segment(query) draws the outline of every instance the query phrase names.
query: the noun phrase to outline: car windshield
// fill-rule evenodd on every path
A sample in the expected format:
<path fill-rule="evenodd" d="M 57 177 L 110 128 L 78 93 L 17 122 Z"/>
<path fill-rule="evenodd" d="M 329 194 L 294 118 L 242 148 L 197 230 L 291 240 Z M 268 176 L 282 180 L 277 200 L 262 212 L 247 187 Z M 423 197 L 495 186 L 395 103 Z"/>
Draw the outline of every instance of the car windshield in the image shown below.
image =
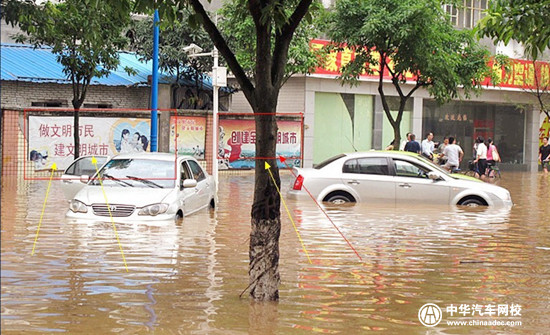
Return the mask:
<path fill-rule="evenodd" d="M 341 158 L 347 156 L 344 154 L 339 154 L 339 155 L 332 157 L 324 161 L 319 164 L 314 166 L 314 169 L 321 169 L 326 166 L 335 161 Z"/>
<path fill-rule="evenodd" d="M 167 161 L 143 159 L 112 159 L 100 170 L 98 175 L 91 180 L 90 185 L 100 185 L 98 177 L 101 178 L 102 185 L 109 186 L 130 187 L 169 188 L 173 188 L 175 184 L 175 164 L 171 161 Z"/>
<path fill-rule="evenodd" d="M 435 164 L 430 160 L 420 155 L 418 155 L 417 158 L 423 162 L 427 164 L 432 168 L 443 174 L 452 178 L 457 179 L 457 178 L 453 176 L 447 171 L 439 166 Z"/>

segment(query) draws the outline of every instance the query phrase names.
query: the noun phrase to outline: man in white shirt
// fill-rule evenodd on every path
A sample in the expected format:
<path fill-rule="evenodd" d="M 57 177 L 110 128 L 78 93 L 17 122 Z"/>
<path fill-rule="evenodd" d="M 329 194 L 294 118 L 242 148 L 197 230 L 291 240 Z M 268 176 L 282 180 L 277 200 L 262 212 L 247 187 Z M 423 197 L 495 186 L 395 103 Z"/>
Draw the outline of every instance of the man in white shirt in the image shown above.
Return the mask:
<path fill-rule="evenodd" d="M 423 140 L 421 144 L 421 149 L 422 155 L 431 160 L 433 160 L 433 152 L 435 148 L 434 142 L 432 141 L 433 139 L 433 132 L 432 134 L 431 132 L 427 134 L 426 139 Z"/>
<path fill-rule="evenodd" d="M 456 139 L 453 137 L 449 137 L 449 143 L 444 149 L 443 154 L 446 159 L 447 157 L 447 161 L 443 168 L 452 172 L 459 167 L 460 163 L 463 159 L 464 153 L 460 146 L 456 144 Z"/>
<path fill-rule="evenodd" d="M 481 136 L 479 136 L 476 141 L 477 145 L 476 158 L 477 159 L 473 162 L 478 164 L 477 165 L 479 174 L 482 179 L 485 175 L 487 168 L 487 147 L 484 142 L 484 138 Z"/>

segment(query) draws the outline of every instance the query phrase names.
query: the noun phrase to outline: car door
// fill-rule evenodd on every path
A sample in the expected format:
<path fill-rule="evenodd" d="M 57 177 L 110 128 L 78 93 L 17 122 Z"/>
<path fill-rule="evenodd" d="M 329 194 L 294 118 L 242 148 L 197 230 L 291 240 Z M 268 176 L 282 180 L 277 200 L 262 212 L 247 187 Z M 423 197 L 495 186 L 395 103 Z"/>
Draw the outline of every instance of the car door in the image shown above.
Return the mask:
<path fill-rule="evenodd" d="M 86 184 L 80 181 L 81 176 L 84 175 L 93 176 L 97 172 L 96 167 L 92 162 L 92 156 L 85 156 L 77 159 L 66 169 L 61 177 L 63 193 L 68 200 L 72 199 Z M 97 169 L 101 168 L 108 158 L 107 156 L 96 156 L 97 164 Z"/>
<path fill-rule="evenodd" d="M 395 175 L 395 181 L 396 203 L 401 204 L 427 203 L 432 204 L 449 204 L 450 188 L 444 180 L 433 180 L 428 177 L 428 173 L 432 171 L 425 166 L 403 159 L 397 159 L 393 158 L 393 164 Z"/>
<path fill-rule="evenodd" d="M 208 205 L 210 198 L 210 185 L 207 178 L 206 179 L 206 174 L 197 162 L 193 160 L 186 160 L 189 166 L 192 173 L 193 177 L 197 182 L 196 190 L 196 195 L 198 204 L 198 208 L 204 207 L 204 206 Z"/>
<path fill-rule="evenodd" d="M 360 201 L 370 203 L 387 203 L 394 204 L 395 200 L 395 193 L 394 178 L 390 173 L 387 157 L 363 157 L 359 158 L 352 158 L 344 162 L 342 170 L 342 182 L 354 190 L 360 197 Z"/>
<path fill-rule="evenodd" d="M 194 179 L 191 171 L 186 161 L 185 160 L 180 162 L 180 170 L 179 185 L 178 200 L 179 204 L 183 209 L 185 214 L 195 211 L 199 208 L 199 204 L 198 199 L 196 196 L 196 187 L 192 188 L 182 188 L 183 181 L 187 179 Z"/>

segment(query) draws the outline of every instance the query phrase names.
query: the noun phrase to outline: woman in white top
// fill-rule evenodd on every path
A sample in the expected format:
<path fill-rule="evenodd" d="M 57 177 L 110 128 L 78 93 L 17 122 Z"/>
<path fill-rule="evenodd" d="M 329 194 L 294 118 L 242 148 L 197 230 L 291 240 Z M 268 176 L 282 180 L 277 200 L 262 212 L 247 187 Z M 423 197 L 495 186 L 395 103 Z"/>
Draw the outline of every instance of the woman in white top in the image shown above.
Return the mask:
<path fill-rule="evenodd" d="M 476 174 L 476 178 L 478 173 L 482 179 L 486 172 L 487 168 L 487 147 L 484 142 L 484 138 L 481 136 L 479 136 L 476 141 L 477 144 L 476 159 L 473 163 L 477 163 L 478 170 Z"/>

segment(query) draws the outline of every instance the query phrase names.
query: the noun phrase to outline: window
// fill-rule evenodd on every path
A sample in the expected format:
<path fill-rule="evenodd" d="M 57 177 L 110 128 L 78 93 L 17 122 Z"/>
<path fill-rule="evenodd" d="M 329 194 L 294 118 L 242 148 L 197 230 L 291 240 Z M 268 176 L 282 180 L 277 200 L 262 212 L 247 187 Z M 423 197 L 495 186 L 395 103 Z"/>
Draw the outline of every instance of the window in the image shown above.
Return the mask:
<path fill-rule="evenodd" d="M 84 104 L 83 108 L 93 108 L 104 109 L 108 109 L 112 108 L 112 106 L 111 104 L 103 103 L 99 103 L 95 104 Z"/>
<path fill-rule="evenodd" d="M 343 168 L 343 173 L 353 173 L 375 175 L 389 175 L 389 172 L 386 158 L 376 157 L 366 158 L 352 159 L 345 162 Z"/>
<path fill-rule="evenodd" d="M 188 179 L 193 179 L 190 172 L 189 171 L 187 164 L 183 163 L 182 162 L 181 169 L 181 179 L 182 181 Z"/>
<path fill-rule="evenodd" d="M 37 102 L 31 102 L 31 106 L 36 107 L 61 107 L 63 106 L 63 102 L 59 101 L 41 101 Z"/>
<path fill-rule="evenodd" d="M 486 15 L 485 12 L 488 8 L 488 0 L 462 0 L 458 5 L 444 4 L 443 9 L 449 16 L 452 24 L 457 28 L 474 28 L 481 18 L 482 18 Z"/>
<path fill-rule="evenodd" d="M 96 173 L 96 167 L 92 163 L 90 157 L 80 159 L 72 164 L 66 171 L 66 175 L 73 175 L 77 176 L 86 175 L 91 176 Z M 97 157 L 97 167 L 100 168 L 104 164 L 107 159 L 106 157 Z"/>
<path fill-rule="evenodd" d="M 206 177 L 202 169 L 195 161 L 192 160 L 188 160 L 190 161 L 187 161 L 191 169 L 194 179 L 198 182 L 205 179 Z"/>
<path fill-rule="evenodd" d="M 407 161 L 399 160 L 394 160 L 395 171 L 397 176 L 404 177 L 423 178 L 427 179 L 429 170 L 414 164 Z"/>
<path fill-rule="evenodd" d="M 314 169 L 321 169 L 326 166 L 335 161 L 341 158 L 346 156 L 345 154 L 342 154 L 335 156 L 328 159 L 315 166 L 314 165 Z"/>

